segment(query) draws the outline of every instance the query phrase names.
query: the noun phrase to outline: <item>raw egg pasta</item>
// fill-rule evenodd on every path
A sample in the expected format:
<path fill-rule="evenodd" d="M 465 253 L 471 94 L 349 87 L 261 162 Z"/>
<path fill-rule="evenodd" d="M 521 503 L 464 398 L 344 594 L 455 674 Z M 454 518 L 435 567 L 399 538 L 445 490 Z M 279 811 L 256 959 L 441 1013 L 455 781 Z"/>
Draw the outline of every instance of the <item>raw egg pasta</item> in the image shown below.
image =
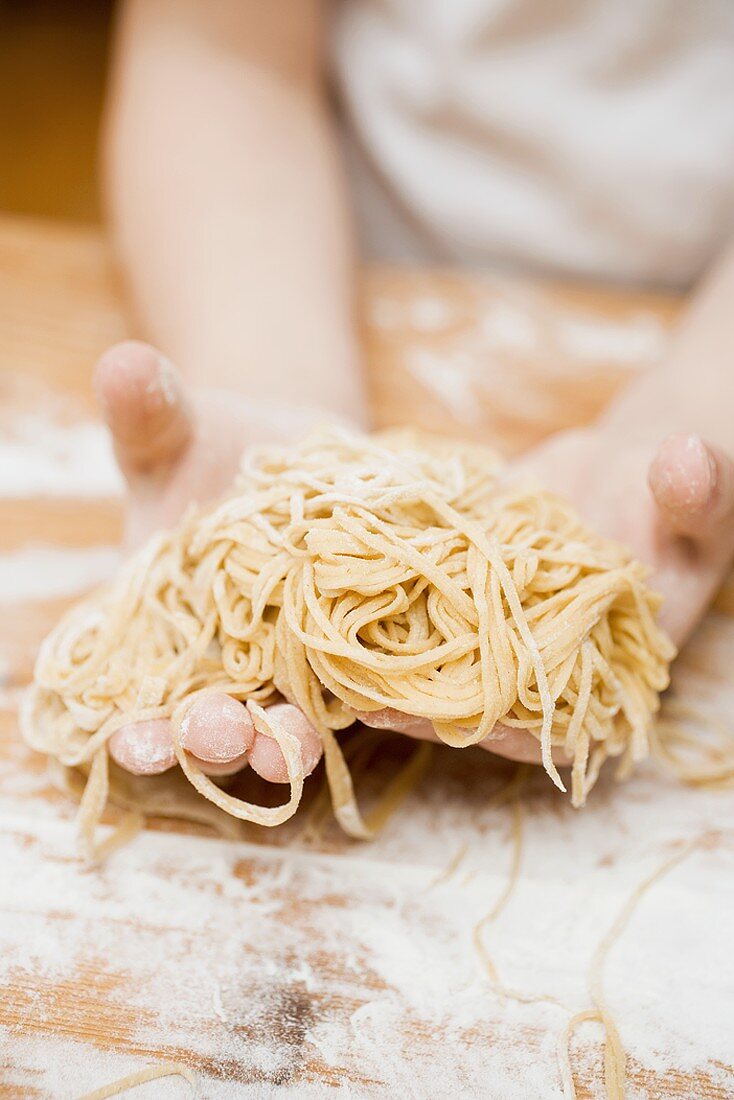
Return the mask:
<path fill-rule="evenodd" d="M 500 461 L 489 450 L 400 433 L 372 437 L 328 430 L 294 446 L 249 450 L 230 494 L 214 507 L 190 511 L 176 528 L 152 538 L 107 587 L 69 612 L 43 644 L 21 722 L 28 742 L 65 767 L 89 776 L 83 811 L 88 833 L 102 812 L 108 791 L 114 801 L 117 767 L 108 764 L 106 742 L 124 722 L 171 717 L 176 755 L 188 783 L 225 814 L 272 827 L 293 815 L 301 798 L 304 778 L 298 743 L 263 707 L 281 697 L 302 708 L 322 739 L 333 808 L 342 827 L 355 837 L 371 834 L 357 806 L 338 734 L 355 722 L 355 714 L 388 707 L 432 721 L 439 739 L 458 749 L 478 743 L 499 726 L 527 730 L 539 741 L 544 767 L 558 788 L 566 790 L 552 755 L 559 750 L 571 761 L 571 799 L 581 806 L 605 759 L 617 756 L 625 769 L 648 753 L 648 736 L 675 649 L 654 621 L 659 599 L 645 585 L 646 569 L 619 546 L 589 531 L 569 504 L 546 492 L 504 485 Z M 180 745 L 181 722 L 194 698 L 211 691 L 227 692 L 247 705 L 258 730 L 276 739 L 286 763 L 291 795 L 281 807 L 264 807 L 240 801 L 202 773 Z M 156 784 L 167 777 L 141 779 L 146 812 L 156 812 Z"/>

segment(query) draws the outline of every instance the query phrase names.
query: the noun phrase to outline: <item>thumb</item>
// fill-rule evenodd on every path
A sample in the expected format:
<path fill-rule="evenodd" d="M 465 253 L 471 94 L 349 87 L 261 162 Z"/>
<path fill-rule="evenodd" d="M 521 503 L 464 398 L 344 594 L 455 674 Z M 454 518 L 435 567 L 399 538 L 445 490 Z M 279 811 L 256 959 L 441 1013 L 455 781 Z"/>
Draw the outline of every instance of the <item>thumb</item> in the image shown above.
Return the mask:
<path fill-rule="evenodd" d="M 125 341 L 110 348 L 98 361 L 94 370 L 93 383 L 99 406 L 112 435 L 115 452 L 120 467 L 129 481 L 141 476 L 156 477 L 164 473 L 186 448 L 193 434 L 193 424 L 180 377 L 171 363 L 151 346 L 138 341 Z"/>
<path fill-rule="evenodd" d="M 734 463 L 725 453 L 703 441 L 698 435 L 671 435 L 660 446 L 650 466 L 648 482 L 662 518 L 675 533 L 704 542 L 730 530 L 734 533 Z"/>

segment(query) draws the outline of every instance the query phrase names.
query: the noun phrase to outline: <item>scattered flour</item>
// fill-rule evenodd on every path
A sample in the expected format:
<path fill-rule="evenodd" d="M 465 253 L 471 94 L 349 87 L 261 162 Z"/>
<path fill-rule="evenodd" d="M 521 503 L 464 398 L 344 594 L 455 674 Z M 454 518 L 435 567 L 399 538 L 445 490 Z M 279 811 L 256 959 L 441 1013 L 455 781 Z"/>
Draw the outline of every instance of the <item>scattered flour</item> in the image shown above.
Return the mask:
<path fill-rule="evenodd" d="M 385 331 L 396 329 L 405 324 L 405 314 L 399 303 L 390 297 L 378 297 L 371 302 L 370 306 L 369 321 L 373 327 Z"/>
<path fill-rule="evenodd" d="M 410 373 L 437 397 L 460 423 L 477 425 L 482 422 L 483 412 L 477 400 L 473 374 L 473 363 L 471 357 L 460 352 L 436 352 L 423 347 L 413 346 L 406 351 L 405 364 Z"/>
<path fill-rule="evenodd" d="M 17 499 L 44 495 L 95 498 L 121 495 L 123 483 L 115 463 L 107 430 L 100 422 L 80 421 L 66 425 L 55 423 L 48 417 L 23 411 L 12 418 L 12 429 L 4 427 L 0 434 L 0 497 Z"/>
<path fill-rule="evenodd" d="M 15 1070 L 8 1084 L 32 1081 L 60 1100 L 147 1063 L 150 1057 L 105 1054 L 52 1037 L 92 1014 L 121 1049 L 183 1051 L 197 1063 L 220 1068 L 216 1077 L 206 1076 L 206 1097 L 268 1096 L 274 1086 L 285 1096 L 333 1096 L 332 1073 L 350 1095 L 349 1082 L 360 1081 L 356 1096 L 434 1096 L 437 1079 L 447 1095 L 488 1095 L 523 1100 L 528 1096 L 561 1097 L 554 1045 L 568 1013 L 554 1005 L 504 1003 L 488 985 L 473 949 L 470 932 L 504 886 L 509 854 L 504 810 L 488 813 L 496 828 L 483 836 L 477 873 L 468 887 L 456 876 L 431 889 L 444 830 L 433 831 L 433 864 L 385 859 L 365 844 L 354 857 L 147 832 L 96 870 L 74 858 L 74 828 L 52 818 L 8 811 L 0 810 L 0 853 L 8 885 L 0 922 L 0 984 L 23 991 L 20 1026 L 10 1032 Z M 731 845 L 694 854 L 649 893 L 609 958 L 604 987 L 632 1057 L 653 1072 L 706 1070 L 724 1088 L 733 1050 L 726 1012 L 731 996 L 721 959 L 727 958 L 730 919 L 734 917 L 734 870 Z M 594 949 L 635 885 L 667 854 L 682 825 L 629 832 L 644 785 L 619 807 L 619 822 L 603 810 L 587 836 L 558 814 L 530 813 L 527 824 L 527 856 L 517 893 L 497 924 L 486 930 L 487 945 L 505 981 L 527 992 L 555 995 L 572 1011 L 587 1005 L 587 968 Z M 589 1026 L 579 1038 L 575 1064 L 598 1060 L 599 1031 Z M 419 802 L 393 829 L 409 842 L 426 822 Z M 612 848 L 617 859 L 600 866 L 599 853 Z M 607 846 L 594 845 L 604 820 Z"/>
<path fill-rule="evenodd" d="M 661 357 L 668 339 L 668 333 L 657 317 L 652 314 L 641 313 L 616 321 L 596 315 L 588 316 L 559 312 L 555 325 L 561 350 L 564 354 L 587 361 L 610 360 L 618 366 L 638 367 L 643 363 L 653 363 Z"/>
<path fill-rule="evenodd" d="M 635 367 L 658 361 L 669 338 L 668 328 L 653 311 L 637 311 L 615 318 L 549 301 L 538 289 L 512 290 L 497 285 L 462 312 L 449 299 L 420 293 L 403 301 L 380 296 L 371 303 L 370 321 L 375 327 L 384 331 L 396 330 L 422 337 L 442 334 L 446 336 L 456 326 L 455 339 L 470 343 L 475 351 L 493 351 L 503 354 L 533 356 L 546 356 L 552 348 L 565 357 L 590 363 L 612 362 L 617 366 Z"/>
<path fill-rule="evenodd" d="M 499 299 L 490 303 L 479 316 L 477 322 L 477 339 L 487 347 L 516 353 L 537 354 L 541 346 L 537 322 L 531 310 L 523 309 L 511 302 Z"/>
<path fill-rule="evenodd" d="M 28 601 L 78 594 L 109 578 L 121 562 L 121 552 L 117 547 L 105 546 L 74 548 L 30 544 L 15 551 L 0 554 L 0 604 L 16 604 Z"/>
<path fill-rule="evenodd" d="M 412 327 L 419 332 L 427 333 L 443 331 L 456 321 L 456 310 L 446 298 L 435 296 L 424 295 L 410 300 L 408 318 Z"/>

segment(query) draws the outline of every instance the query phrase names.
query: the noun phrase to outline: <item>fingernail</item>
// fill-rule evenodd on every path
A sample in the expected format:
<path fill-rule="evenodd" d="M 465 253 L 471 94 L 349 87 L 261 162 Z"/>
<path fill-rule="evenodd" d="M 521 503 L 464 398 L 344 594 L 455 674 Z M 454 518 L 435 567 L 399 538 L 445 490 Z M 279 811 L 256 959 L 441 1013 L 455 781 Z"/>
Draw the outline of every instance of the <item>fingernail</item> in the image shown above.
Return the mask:
<path fill-rule="evenodd" d="M 713 456 L 699 435 L 691 434 L 683 439 L 679 457 L 675 490 L 675 504 L 682 509 L 693 512 L 705 509 L 712 499 L 716 488 L 717 467 Z"/>
<path fill-rule="evenodd" d="M 165 405 L 174 406 L 180 398 L 181 390 L 179 375 L 172 363 L 165 356 L 159 355 L 157 368 L 146 387 L 146 393 L 150 395 L 160 395 Z"/>
<path fill-rule="evenodd" d="M 693 513 L 705 510 L 715 495 L 718 477 L 718 469 L 714 456 L 698 434 L 670 437 L 662 446 L 654 463 L 655 485 L 655 495 L 662 504 L 673 512 Z"/>
<path fill-rule="evenodd" d="M 214 764 L 228 764 L 248 751 L 252 746 L 255 732 L 252 718 L 242 703 L 223 693 L 201 697 L 194 702 L 181 723 L 181 742 L 184 748 L 199 759 Z"/>
<path fill-rule="evenodd" d="M 687 446 L 691 459 L 689 483 L 692 502 L 703 502 L 711 499 L 716 488 L 718 473 L 717 465 L 713 455 L 700 436 L 694 434 L 688 437 Z"/>
<path fill-rule="evenodd" d="M 159 774 L 166 771 L 177 762 L 172 742 L 170 724 L 167 719 L 154 719 L 132 723 L 117 730 L 109 739 L 108 748 L 113 760 L 125 770 L 135 775 L 150 775 Z"/>
<path fill-rule="evenodd" d="M 322 745 L 320 737 L 303 712 L 290 703 L 276 703 L 266 709 L 267 717 L 275 725 L 279 725 L 286 732 L 297 738 L 299 742 L 304 775 L 309 775 L 315 769 L 322 755 Z M 274 738 L 258 733 L 249 755 L 250 766 L 259 775 L 271 782 L 284 783 L 288 781 L 288 770 L 281 750 Z"/>

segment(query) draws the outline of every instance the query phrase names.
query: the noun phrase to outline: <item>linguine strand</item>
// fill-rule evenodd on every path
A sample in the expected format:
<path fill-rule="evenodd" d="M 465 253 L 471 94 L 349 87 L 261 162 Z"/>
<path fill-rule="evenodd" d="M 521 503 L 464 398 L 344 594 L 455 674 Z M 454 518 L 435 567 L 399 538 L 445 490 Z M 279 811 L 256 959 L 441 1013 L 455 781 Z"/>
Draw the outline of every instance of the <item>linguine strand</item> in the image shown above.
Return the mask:
<path fill-rule="evenodd" d="M 161 1063 L 132 1073 L 124 1077 L 85 1094 L 80 1100 L 105 1100 L 119 1095 L 140 1085 L 169 1076 L 181 1076 L 196 1090 L 196 1078 L 190 1069 L 182 1063 Z"/>
<path fill-rule="evenodd" d="M 618 1029 L 609 1011 L 603 991 L 603 971 L 609 952 L 621 937 L 645 894 L 656 883 L 692 853 L 704 845 L 708 838 L 705 834 L 692 838 L 659 865 L 634 889 L 596 949 L 590 966 L 589 991 L 594 1007 L 577 1013 L 567 1023 L 559 1039 L 558 1056 L 566 1100 L 574 1100 L 577 1096 L 570 1059 L 570 1044 L 573 1033 L 582 1022 L 591 1021 L 601 1023 L 604 1030 L 604 1083 L 607 1100 L 624 1100 L 627 1060 Z"/>

